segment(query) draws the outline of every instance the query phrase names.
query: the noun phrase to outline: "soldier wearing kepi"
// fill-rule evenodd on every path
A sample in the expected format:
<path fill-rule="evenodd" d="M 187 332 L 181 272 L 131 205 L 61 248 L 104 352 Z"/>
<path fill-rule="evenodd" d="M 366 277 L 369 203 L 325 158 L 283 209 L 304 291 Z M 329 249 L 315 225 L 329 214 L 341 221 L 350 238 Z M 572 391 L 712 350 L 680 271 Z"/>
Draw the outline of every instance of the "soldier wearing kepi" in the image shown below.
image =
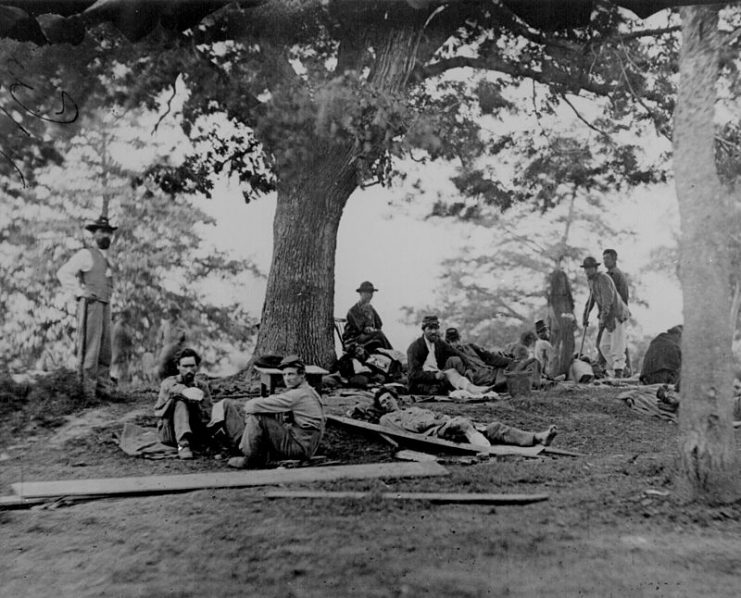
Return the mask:
<path fill-rule="evenodd" d="M 90 397 L 97 395 L 107 395 L 111 389 L 110 369 L 111 363 L 111 310 L 110 305 L 113 288 L 113 275 L 107 251 L 111 244 L 114 231 L 118 228 L 110 224 L 107 217 L 102 216 L 84 227 L 93 234 L 94 246 L 83 248 L 73 255 L 57 272 L 57 276 L 64 289 L 76 298 L 77 303 L 78 329 L 77 349 L 79 369 L 85 394 Z"/>

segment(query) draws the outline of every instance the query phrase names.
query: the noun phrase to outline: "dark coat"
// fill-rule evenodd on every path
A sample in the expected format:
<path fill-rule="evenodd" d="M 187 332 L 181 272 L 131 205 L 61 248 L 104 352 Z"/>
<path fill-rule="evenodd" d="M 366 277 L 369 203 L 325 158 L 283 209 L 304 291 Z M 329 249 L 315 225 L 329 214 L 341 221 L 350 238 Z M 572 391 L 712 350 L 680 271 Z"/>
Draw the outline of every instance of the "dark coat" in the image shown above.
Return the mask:
<path fill-rule="evenodd" d="M 660 334 L 651 341 L 644 358 L 640 378 L 643 383 L 652 383 L 655 374 L 662 372 L 667 372 L 673 374 L 678 379 L 681 366 L 681 333 L 676 328 Z"/>
<path fill-rule="evenodd" d="M 343 333 L 343 341 L 346 343 L 355 340 L 363 334 L 366 327 L 370 326 L 379 331 L 382 327 L 382 321 L 379 315 L 371 305 L 367 306 L 372 313 L 372 318 L 368 319 L 360 305 L 356 303 L 350 309 L 347 314 L 345 327 Z"/>
<path fill-rule="evenodd" d="M 429 352 L 423 336 L 412 342 L 407 351 L 408 382 L 410 392 L 414 392 L 419 385 L 433 385 L 441 383 L 435 377 L 435 372 L 424 371 L 423 366 Z M 452 357 L 459 357 L 465 362 L 465 358 L 459 352 L 446 342 L 442 340 L 435 341 L 435 354 L 438 368 L 444 371 L 447 360 Z"/>

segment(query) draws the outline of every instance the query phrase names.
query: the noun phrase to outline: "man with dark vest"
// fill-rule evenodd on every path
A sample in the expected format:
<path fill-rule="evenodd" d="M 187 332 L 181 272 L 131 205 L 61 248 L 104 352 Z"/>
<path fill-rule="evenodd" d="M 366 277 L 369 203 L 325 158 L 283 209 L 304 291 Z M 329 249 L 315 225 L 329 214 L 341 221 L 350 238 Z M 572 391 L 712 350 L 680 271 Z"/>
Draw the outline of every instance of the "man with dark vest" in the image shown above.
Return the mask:
<path fill-rule="evenodd" d="M 118 228 L 110 224 L 107 217 L 102 216 L 84 227 L 93 234 L 94 246 L 81 249 L 70 258 L 57 272 L 57 276 L 64 289 L 77 299 L 78 331 L 77 351 L 85 394 L 92 397 L 97 394 L 107 395 L 111 387 L 110 371 L 112 346 L 110 301 L 112 296 L 113 284 L 112 271 L 107 252 L 112 240 L 113 232 Z"/>

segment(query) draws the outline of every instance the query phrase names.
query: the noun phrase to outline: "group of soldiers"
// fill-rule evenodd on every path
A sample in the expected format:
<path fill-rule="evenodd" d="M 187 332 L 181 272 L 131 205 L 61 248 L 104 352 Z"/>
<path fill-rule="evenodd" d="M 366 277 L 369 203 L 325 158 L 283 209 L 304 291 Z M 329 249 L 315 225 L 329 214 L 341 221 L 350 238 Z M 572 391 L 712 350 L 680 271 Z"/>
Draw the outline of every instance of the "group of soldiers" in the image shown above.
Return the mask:
<path fill-rule="evenodd" d="M 305 363 L 296 355 L 283 358 L 279 365 L 285 386 L 284 392 L 245 401 L 226 399 L 214 404 L 207 386 L 197 375 L 202 357 L 186 344 L 186 333 L 178 324 L 179 313 L 176 305 L 161 329 L 162 352 L 159 375 L 162 380 L 155 408 L 160 442 L 177 447 L 180 459 L 193 459 L 193 445 L 219 441 L 236 454 L 228 463 L 234 467 L 255 467 L 273 459 L 305 459 L 314 454 L 323 435 L 326 419 L 320 394 L 307 383 Z M 342 338 L 345 353 L 338 361 L 338 373 L 346 382 L 364 374 L 372 374 L 365 382 L 380 382 L 371 411 L 382 421 L 403 429 L 486 445 L 491 442 L 512 442 L 526 445 L 551 443 L 556 428 L 535 433 L 513 429 L 496 422 L 479 431 L 467 420 L 444 416 L 414 407 L 402 408 L 397 390 L 384 384 L 401 378 L 403 372 L 397 356 L 383 331 L 382 319 L 370 303 L 377 288 L 367 280 L 358 287 L 359 301 L 349 309 Z M 438 316 L 424 316 L 421 336 L 411 343 L 406 354 L 406 389 L 411 394 L 446 394 L 454 390 L 482 394 L 502 387 L 506 371 L 531 370 L 536 377 L 552 374 L 553 355 L 547 324 L 542 320 L 535 322 L 535 332 L 529 332 L 506 351 L 490 351 L 474 343 L 464 343 L 457 328 L 448 328 L 442 339 Z M 59 281 L 76 297 L 78 318 L 78 349 L 80 372 L 86 393 L 108 394 L 111 377 L 111 339 L 122 332 L 111 329 L 112 270 L 107 254 L 116 228 L 103 216 L 86 226 L 96 244 L 78 251 L 58 272 Z M 582 317 L 585 328 L 594 305 L 598 307 L 600 350 L 613 374 L 620 377 L 625 366 L 625 325 L 629 315 L 627 281 L 616 265 L 617 253 L 609 248 L 603 254 L 608 273 L 599 272 L 600 263 L 590 256 L 583 263 L 591 292 Z M 119 323 L 126 323 L 125 313 Z"/>

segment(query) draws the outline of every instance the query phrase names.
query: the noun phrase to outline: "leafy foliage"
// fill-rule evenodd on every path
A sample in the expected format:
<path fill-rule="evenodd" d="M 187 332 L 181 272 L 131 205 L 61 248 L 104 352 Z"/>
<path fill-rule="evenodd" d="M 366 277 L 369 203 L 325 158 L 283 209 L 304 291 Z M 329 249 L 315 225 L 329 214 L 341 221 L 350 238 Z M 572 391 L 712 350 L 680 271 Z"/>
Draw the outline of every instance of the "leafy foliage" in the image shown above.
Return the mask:
<path fill-rule="evenodd" d="M 232 351 L 244 351 L 253 337 L 254 322 L 239 305 L 215 305 L 207 292 L 207 284 L 228 281 L 248 272 L 261 276 L 252 264 L 217 252 L 205 252 L 202 231 L 214 221 L 183 196 L 171 198 L 156 188 L 148 188 L 140 178 L 112 158 L 109 148 L 121 140 L 102 116 L 84 121 L 85 129 L 67 143 L 64 151 L 70 161 L 64 171 L 53 165 L 37 173 L 37 185 L 3 201 L 9 209 L 0 229 L 0 270 L 6 283 L 0 293 L 0 356 L 15 368 L 32 366 L 39 358 L 46 369 L 69 364 L 76 324 L 72 299 L 61 294 L 55 270 L 84 243 L 81 230 L 82 218 L 93 219 L 103 209 L 101 198 L 114 198 L 110 216 L 119 228 L 110 251 L 115 273 L 114 313 L 126 307 L 132 315 L 134 343 L 138 353 L 160 350 L 153 343 L 156 329 L 172 303 L 178 304 L 191 330 L 191 338 L 212 365 Z"/>

